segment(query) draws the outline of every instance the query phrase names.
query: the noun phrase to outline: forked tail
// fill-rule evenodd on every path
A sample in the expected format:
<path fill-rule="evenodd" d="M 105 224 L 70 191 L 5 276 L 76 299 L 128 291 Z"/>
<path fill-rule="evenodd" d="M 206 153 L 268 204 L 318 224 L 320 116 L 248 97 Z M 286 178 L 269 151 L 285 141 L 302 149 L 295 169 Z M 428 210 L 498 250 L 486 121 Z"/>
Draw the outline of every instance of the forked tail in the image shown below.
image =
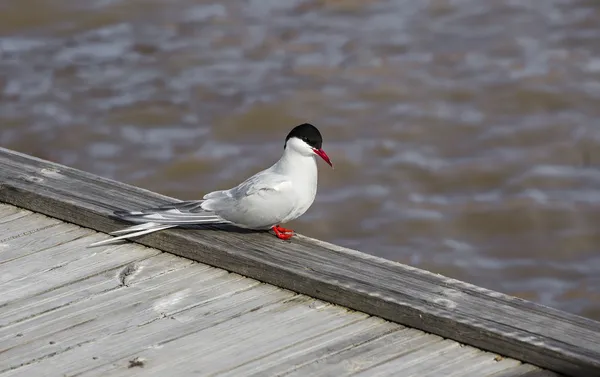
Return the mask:
<path fill-rule="evenodd" d="M 118 236 L 91 244 L 90 246 L 97 246 L 114 242 L 124 239 L 140 236 L 154 232 L 183 225 L 210 224 L 222 224 L 230 222 L 213 213 L 201 209 L 201 205 L 202 201 L 189 201 L 165 205 L 160 207 L 146 209 L 139 211 L 115 211 L 114 215 L 120 219 L 138 224 L 124 229 L 112 232 L 109 234 Z"/>
<path fill-rule="evenodd" d="M 177 226 L 178 225 L 168 225 L 153 223 L 144 223 L 136 225 L 123 229 L 109 233 L 111 235 L 118 235 L 118 236 L 94 243 L 89 245 L 89 247 L 98 246 L 115 242 L 124 239 L 136 237 Z"/>

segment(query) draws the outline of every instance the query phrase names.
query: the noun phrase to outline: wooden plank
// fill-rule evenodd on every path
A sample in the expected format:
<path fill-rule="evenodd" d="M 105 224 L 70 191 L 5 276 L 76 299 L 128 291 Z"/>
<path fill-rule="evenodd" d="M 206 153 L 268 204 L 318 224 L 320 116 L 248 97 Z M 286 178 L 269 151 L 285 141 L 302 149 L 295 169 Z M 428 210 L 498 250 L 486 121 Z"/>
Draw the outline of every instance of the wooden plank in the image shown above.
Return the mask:
<path fill-rule="evenodd" d="M 159 319 L 172 316 L 176 312 L 199 305 L 203 306 L 208 302 L 257 286 L 258 282 L 224 271 L 197 264 L 184 270 L 162 275 L 141 283 L 132 284 L 119 290 L 104 292 L 89 299 L 27 320 L 12 326 L 0 329 L 0 343 L 4 349 L 0 351 L 0 365 L 5 365 L 10 370 L 53 356 L 79 346 L 116 333 L 122 333 L 132 328 L 140 328 Z M 147 334 L 143 332 L 138 337 L 143 340 Z M 11 337 L 16 333 L 21 334 L 18 338 Z"/>
<path fill-rule="evenodd" d="M 348 313 L 346 309 L 330 305 L 313 306 L 314 299 L 304 296 L 296 296 L 292 299 L 280 302 L 212 326 L 164 344 L 160 348 L 152 347 L 137 353 L 135 356 L 146 361 L 143 370 L 131 371 L 127 367 L 127 357 L 113 363 L 119 367 L 107 373 L 114 376 L 127 375 L 142 375 L 150 373 L 158 375 L 170 374 L 183 376 L 196 374 L 203 375 L 213 375 L 287 347 L 297 341 L 302 341 L 320 334 L 364 320 L 366 315 L 359 313 Z"/>
<path fill-rule="evenodd" d="M 311 297 L 298 297 L 298 301 L 282 302 L 259 315 L 243 316 L 200 332 L 195 333 L 172 342 L 160 349 L 148 349 L 138 355 L 150 362 L 146 371 L 164 373 L 168 371 L 177 375 L 185 376 L 200 372 L 204 375 L 218 374 L 231 368 L 242 365 L 269 354 L 278 352 L 296 343 L 342 328 L 348 329 L 352 325 L 365 319 L 366 315 L 359 313 L 349 313 L 344 308 L 329 306 L 319 309 L 310 308 Z"/>
<path fill-rule="evenodd" d="M 406 366 L 406 362 L 402 359 L 392 361 L 381 370 L 385 374 L 394 375 L 394 370 L 401 368 L 407 375 L 416 374 L 423 377 L 435 377 L 439 376 L 452 377 L 471 377 L 488 376 L 500 371 L 512 368 L 521 363 L 513 359 L 504 359 L 498 362 L 494 359 L 498 356 L 491 353 L 485 352 L 472 347 L 459 345 L 459 348 L 453 348 L 449 351 L 416 363 L 413 362 Z"/>
<path fill-rule="evenodd" d="M 31 213 L 31 212 L 14 206 L 0 203 L 0 221 L 6 217 L 11 216 L 15 214 L 20 212 L 27 213 Z"/>
<path fill-rule="evenodd" d="M 318 362 L 306 364 L 292 370 L 286 371 L 286 376 L 334 376 L 353 375 L 370 369 L 378 365 L 383 364 L 403 355 L 410 354 L 424 347 L 442 342 L 442 338 L 418 330 L 405 328 L 365 343 L 359 344 L 328 356 L 319 360 Z"/>
<path fill-rule="evenodd" d="M 31 212 L 8 204 L 0 203 L 0 219 L 5 217 L 6 216 L 11 215 L 18 212 Z"/>
<path fill-rule="evenodd" d="M 529 370 L 526 366 L 516 360 L 512 359 L 501 358 L 497 355 L 481 352 L 479 352 L 476 357 L 472 358 L 468 363 L 455 364 L 454 366 L 447 369 L 440 369 L 438 375 L 431 371 L 422 376 L 435 377 L 441 375 L 448 377 L 456 377 L 471 376 L 475 377 L 484 376 L 493 376 L 497 373 L 508 370 L 516 372 L 520 369 L 524 371 Z"/>
<path fill-rule="evenodd" d="M 0 373 L 1 377 L 25 375 L 43 375 L 50 364 L 57 375 L 95 375 L 104 376 L 109 375 L 109 371 L 123 367 L 127 369 L 129 360 L 133 359 L 143 350 L 150 348 L 160 348 L 172 341 L 188 335 L 246 315 L 248 313 L 255 313 L 278 302 L 291 299 L 295 294 L 269 285 L 259 284 L 246 289 L 248 278 L 231 283 L 228 290 L 234 294 L 217 297 L 213 301 L 202 302 L 191 308 L 164 316 L 140 326 L 134 326 L 123 332 L 110 334 L 73 348 L 63 350 L 52 357 L 32 360 L 23 366 L 17 366 Z M 126 360 L 123 365 L 118 365 L 117 360 Z"/>
<path fill-rule="evenodd" d="M 201 231 L 175 229 L 144 236 L 138 242 L 263 281 L 397 322 L 461 342 L 516 358 L 572 376 L 598 375 L 600 370 L 600 323 L 417 269 L 304 237 L 297 237 L 291 242 L 283 242 L 265 234 L 239 231 L 224 227 L 204 227 Z M 123 224 L 108 217 L 113 209 L 129 209 L 168 202 L 172 199 L 137 188 L 3 149 L 0 154 L 0 200 L 104 232 L 122 228 Z"/>
<path fill-rule="evenodd" d="M 5 221 L 0 227 L 0 244 L 2 244 L 4 248 L 10 246 L 11 242 L 17 239 L 28 236 L 34 233 L 60 224 L 61 222 L 55 219 L 44 216 L 36 216 L 36 214 L 31 213 L 18 217 L 13 216 L 11 221 Z"/>
<path fill-rule="evenodd" d="M 219 372 L 219 377 L 252 376 L 277 376 L 286 374 L 307 365 L 313 364 L 322 366 L 327 364 L 327 358 L 403 329 L 403 326 L 374 317 L 371 317 L 363 321 L 306 339 L 291 346 L 244 364 L 237 366 L 231 366 L 229 370 Z M 347 361 L 352 360 L 347 357 Z"/>
<path fill-rule="evenodd" d="M 21 297 L 53 289 L 75 279 L 81 279 L 133 261 L 139 259 L 160 253 L 158 250 L 143 248 L 138 245 L 121 245 L 104 248 L 93 251 L 84 247 L 92 240 L 98 240 L 96 234 L 79 239 L 1 264 L 2 275 L 0 277 L 0 304 L 4 304 Z M 41 280 L 45 284 L 40 284 Z"/>
<path fill-rule="evenodd" d="M 3 246 L 0 255 L 0 264 L 4 263 L 36 253 L 43 250 L 61 245 L 68 242 L 96 233 L 94 231 L 71 224 L 63 223 L 59 223 L 46 227 L 39 228 L 25 236 L 13 237 L 10 240 L 0 241 Z M 19 219 L 28 222 L 32 217 L 29 216 Z M 0 237 L 4 236 L 0 230 Z"/>
<path fill-rule="evenodd" d="M 53 311 L 84 300 L 88 300 L 96 295 L 120 288 L 124 285 L 132 285 L 166 273 L 175 272 L 188 267 L 195 262 L 168 254 L 162 253 L 157 255 L 130 263 L 123 267 L 119 265 L 100 274 L 95 274 L 81 280 L 71 280 L 55 288 L 46 288 L 44 292 L 23 297 L 5 304 L 0 312 L 0 328 Z M 124 271 L 129 272 L 125 277 Z"/>
<path fill-rule="evenodd" d="M 389 361 L 372 367 L 355 374 L 358 377 L 377 377 L 397 375 L 398 371 L 402 371 L 403 375 L 419 375 L 425 371 L 429 367 L 442 364 L 452 360 L 457 357 L 461 357 L 472 352 L 473 348 L 466 350 L 456 342 L 448 340 L 443 340 L 438 342 L 432 343 L 411 351 L 405 353 L 399 357 Z"/>
<path fill-rule="evenodd" d="M 492 375 L 491 377 L 560 377 L 555 373 L 547 370 L 541 369 L 531 365 L 527 364 L 523 364 L 518 367 L 507 369 Z"/>
<path fill-rule="evenodd" d="M 0 224 L 12 221 L 21 217 L 26 216 L 33 212 L 23 209 L 19 208 L 13 206 L 0 203 Z"/>
<path fill-rule="evenodd" d="M 198 304 L 198 298 L 190 293 L 201 294 L 210 289 L 240 277 L 234 278 L 222 270 L 212 269 L 208 270 L 200 265 L 196 265 L 181 272 L 166 274 L 133 286 L 111 291 L 97 295 L 88 300 L 77 303 L 0 329 L 1 358 L 8 365 L 19 365 L 29 360 L 48 356 L 106 334 L 122 331 L 130 326 L 137 326 L 169 314 L 174 309 Z M 189 278 L 195 278 L 196 285 L 189 287 Z M 17 338 L 13 337 L 15 333 L 23 334 Z"/>

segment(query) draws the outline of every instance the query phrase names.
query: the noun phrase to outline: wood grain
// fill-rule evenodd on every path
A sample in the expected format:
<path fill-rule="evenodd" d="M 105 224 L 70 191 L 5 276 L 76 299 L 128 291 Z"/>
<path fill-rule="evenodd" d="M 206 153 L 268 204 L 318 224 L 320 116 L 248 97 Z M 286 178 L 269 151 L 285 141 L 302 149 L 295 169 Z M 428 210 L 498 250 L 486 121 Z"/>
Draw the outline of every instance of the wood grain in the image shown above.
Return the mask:
<path fill-rule="evenodd" d="M 101 273 L 96 272 L 87 278 L 74 282 L 66 282 L 58 286 L 53 286 L 45 279 L 40 282 L 44 291 L 40 293 L 18 298 L 4 305 L 0 313 L 0 328 L 18 323 L 30 318 L 40 316 L 82 301 L 88 300 L 96 295 L 123 287 L 123 281 L 113 277 L 120 275 L 124 268 L 120 265 Z M 125 279 L 126 286 L 134 285 L 138 283 L 169 272 L 178 272 L 182 269 L 190 266 L 192 262 L 183 258 L 179 258 L 167 253 L 163 253 L 126 265 L 135 267 L 136 271 Z"/>
<path fill-rule="evenodd" d="M 406 325 L 572 376 L 600 376 L 600 323 L 425 271 L 305 237 L 294 238 L 292 242 L 283 242 L 269 235 L 222 227 L 205 227 L 201 229 L 179 229 L 164 231 L 139 238 L 136 242 L 269 283 Z M 174 201 L 161 195 L 4 149 L 0 149 L 0 200 L 21 207 L 103 232 L 119 229 L 126 225 L 108 217 L 116 209 L 131 209 Z"/>
<path fill-rule="evenodd" d="M 408 370 L 414 375 L 439 375 L 439 372 L 462 377 L 490 376 L 509 369 L 516 373 L 540 369 L 507 357 L 496 363 L 496 355 L 375 317 L 334 305 L 187 259 L 132 243 L 89 248 L 84 246 L 106 235 L 6 204 L 0 204 L 0 216 L 24 212 L 26 217 L 13 217 L 10 227 L 0 228 L 0 237 L 12 234 L 0 255 L 12 252 L 14 257 L 0 263 L 0 276 L 6 277 L 0 285 L 4 302 L 0 314 L 0 376 L 45 375 L 113 376 L 156 375 L 186 376 L 200 372 L 204 375 L 309 375 L 330 377 L 366 373 L 370 375 L 396 375 L 398 370 Z M 435 344 L 441 342 L 449 352 L 436 352 Z M 46 233 L 50 229 L 56 230 L 56 237 Z M 24 233 L 18 229 L 28 226 L 31 230 Z"/>

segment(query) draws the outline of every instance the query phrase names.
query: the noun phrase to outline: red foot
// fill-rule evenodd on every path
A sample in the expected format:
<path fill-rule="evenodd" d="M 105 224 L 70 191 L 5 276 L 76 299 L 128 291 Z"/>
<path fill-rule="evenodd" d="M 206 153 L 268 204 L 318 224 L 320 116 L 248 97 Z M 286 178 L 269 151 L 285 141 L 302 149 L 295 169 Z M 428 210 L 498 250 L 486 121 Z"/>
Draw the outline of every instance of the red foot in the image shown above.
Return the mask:
<path fill-rule="evenodd" d="M 278 225 L 272 227 L 272 229 L 278 238 L 283 240 L 287 240 L 291 239 L 294 233 L 294 231 L 290 229 L 284 228 Z"/>

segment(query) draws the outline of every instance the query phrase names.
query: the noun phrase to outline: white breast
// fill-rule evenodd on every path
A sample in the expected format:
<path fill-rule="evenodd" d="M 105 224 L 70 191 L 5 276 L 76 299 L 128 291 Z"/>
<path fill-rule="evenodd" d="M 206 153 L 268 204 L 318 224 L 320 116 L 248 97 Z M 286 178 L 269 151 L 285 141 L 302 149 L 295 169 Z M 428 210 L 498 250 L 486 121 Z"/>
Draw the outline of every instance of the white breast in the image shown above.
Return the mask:
<path fill-rule="evenodd" d="M 314 158 L 309 158 L 305 166 L 300 166 L 296 168 L 294 173 L 290 175 L 291 189 L 292 197 L 295 203 L 291 212 L 286 216 L 282 222 L 287 222 L 295 219 L 304 214 L 310 207 L 314 201 L 317 192 L 318 174 L 316 162 Z"/>

